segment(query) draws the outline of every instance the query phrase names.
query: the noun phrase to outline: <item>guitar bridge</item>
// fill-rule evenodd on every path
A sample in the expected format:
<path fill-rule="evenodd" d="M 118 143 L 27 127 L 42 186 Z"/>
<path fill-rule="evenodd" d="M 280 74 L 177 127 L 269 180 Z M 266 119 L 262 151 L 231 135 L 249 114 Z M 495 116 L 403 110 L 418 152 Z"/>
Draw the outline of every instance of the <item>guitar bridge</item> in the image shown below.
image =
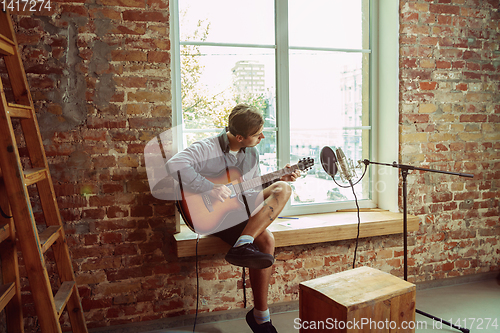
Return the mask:
<path fill-rule="evenodd" d="M 205 205 L 209 212 L 213 212 L 214 211 L 211 200 L 210 196 L 205 194 L 206 195 L 202 195 L 203 201 Z"/>

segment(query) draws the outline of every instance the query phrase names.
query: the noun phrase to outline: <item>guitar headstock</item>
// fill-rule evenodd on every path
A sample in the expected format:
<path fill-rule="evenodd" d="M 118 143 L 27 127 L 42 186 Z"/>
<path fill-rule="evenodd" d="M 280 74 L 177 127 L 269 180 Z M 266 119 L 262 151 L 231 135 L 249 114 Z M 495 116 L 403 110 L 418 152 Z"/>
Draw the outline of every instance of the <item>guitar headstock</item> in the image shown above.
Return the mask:
<path fill-rule="evenodd" d="M 297 164 L 298 168 L 302 171 L 308 171 L 314 164 L 314 159 L 309 157 L 305 158 L 303 158 L 299 160 Z"/>

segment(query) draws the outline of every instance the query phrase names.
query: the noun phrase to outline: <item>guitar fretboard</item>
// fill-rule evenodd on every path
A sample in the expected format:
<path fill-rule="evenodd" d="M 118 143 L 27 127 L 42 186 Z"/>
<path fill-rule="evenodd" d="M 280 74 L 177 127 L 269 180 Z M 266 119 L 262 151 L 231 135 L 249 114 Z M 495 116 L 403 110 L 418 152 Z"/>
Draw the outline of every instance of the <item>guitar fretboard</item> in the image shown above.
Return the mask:
<path fill-rule="evenodd" d="M 285 168 L 250 180 L 245 181 L 235 186 L 235 189 L 238 194 L 242 192 L 250 190 L 262 185 L 280 178 L 284 176 L 292 173 L 299 168 L 297 164 L 289 168 Z"/>

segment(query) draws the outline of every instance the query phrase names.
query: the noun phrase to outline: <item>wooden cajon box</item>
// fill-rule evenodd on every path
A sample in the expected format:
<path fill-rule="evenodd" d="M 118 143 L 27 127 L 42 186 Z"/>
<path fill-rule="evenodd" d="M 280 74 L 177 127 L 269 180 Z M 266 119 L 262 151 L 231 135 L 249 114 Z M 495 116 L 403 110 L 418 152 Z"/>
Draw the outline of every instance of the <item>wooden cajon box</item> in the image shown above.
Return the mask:
<path fill-rule="evenodd" d="M 300 283 L 299 288 L 299 319 L 294 322 L 301 332 L 315 331 L 320 332 L 415 332 L 415 299 L 416 289 L 415 285 L 392 275 L 369 267 L 361 267 L 354 269 Z"/>

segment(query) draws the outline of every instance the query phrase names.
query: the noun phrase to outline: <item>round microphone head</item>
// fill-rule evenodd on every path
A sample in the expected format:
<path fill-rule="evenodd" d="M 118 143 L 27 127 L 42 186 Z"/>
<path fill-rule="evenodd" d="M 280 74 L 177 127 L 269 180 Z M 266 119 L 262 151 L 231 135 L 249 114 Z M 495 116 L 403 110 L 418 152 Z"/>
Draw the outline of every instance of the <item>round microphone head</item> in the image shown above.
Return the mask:
<path fill-rule="evenodd" d="M 321 164 L 325 172 L 332 177 L 334 177 L 337 172 L 337 168 L 336 164 L 337 160 L 336 156 L 334 152 L 330 147 L 326 146 L 322 148 L 320 155 Z"/>

